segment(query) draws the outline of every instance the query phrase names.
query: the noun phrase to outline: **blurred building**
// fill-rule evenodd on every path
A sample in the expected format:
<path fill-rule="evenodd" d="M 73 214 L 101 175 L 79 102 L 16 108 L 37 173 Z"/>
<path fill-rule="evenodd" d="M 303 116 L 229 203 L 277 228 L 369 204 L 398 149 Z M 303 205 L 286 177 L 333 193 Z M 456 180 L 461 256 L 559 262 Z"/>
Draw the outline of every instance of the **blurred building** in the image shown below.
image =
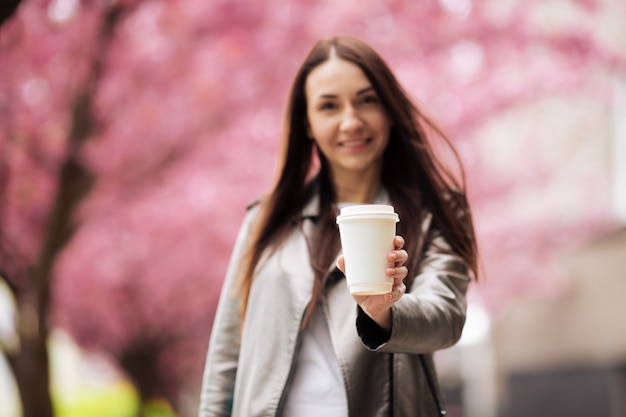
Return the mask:
<path fill-rule="evenodd" d="M 500 417 L 541 417 L 545 416 L 592 417 L 626 417 L 626 333 L 624 322 L 626 315 L 626 303 L 623 298 L 626 293 L 626 227 L 604 236 L 599 237 L 583 247 L 564 256 L 561 261 L 569 279 L 567 290 L 556 299 L 520 302 L 498 324 L 493 333 L 494 350 L 503 385 L 501 390 L 503 407 Z"/>
<path fill-rule="evenodd" d="M 500 317 L 491 320 L 481 312 L 480 305 L 469 306 L 467 327 L 459 344 L 453 348 L 439 353 L 437 358 L 451 417 L 626 417 L 626 303 L 623 299 L 626 292 L 626 81 L 620 79 L 615 82 L 615 97 L 612 114 L 598 112 L 592 125 L 598 127 L 584 134 L 595 136 L 586 142 L 595 145 L 594 159 L 603 154 L 601 163 L 594 166 L 606 167 L 611 191 L 614 227 L 598 234 L 583 244 L 571 248 L 564 253 L 551 255 L 556 270 L 560 271 L 561 288 L 553 294 L 539 294 L 515 299 Z M 598 197 L 592 194 L 584 196 L 590 201 Z M 512 126 L 508 125 L 501 128 L 509 131 Z"/>
<path fill-rule="evenodd" d="M 556 298 L 530 301 L 519 301 L 497 325 L 493 333 L 493 344 L 502 384 L 500 392 L 501 408 L 500 417 L 541 417 L 546 416 L 591 417 L 626 417 L 626 328 L 623 321 L 626 316 L 626 303 L 623 299 L 626 292 L 626 227 L 617 227 L 614 231 L 598 236 L 583 246 L 570 251 L 555 260 L 562 268 L 566 282 L 564 291 Z M 610 168 L 610 176 L 614 216 L 622 225 L 626 225 L 626 116 L 626 80 L 616 79 L 610 138 L 597 138 L 610 142 L 606 163 Z"/>

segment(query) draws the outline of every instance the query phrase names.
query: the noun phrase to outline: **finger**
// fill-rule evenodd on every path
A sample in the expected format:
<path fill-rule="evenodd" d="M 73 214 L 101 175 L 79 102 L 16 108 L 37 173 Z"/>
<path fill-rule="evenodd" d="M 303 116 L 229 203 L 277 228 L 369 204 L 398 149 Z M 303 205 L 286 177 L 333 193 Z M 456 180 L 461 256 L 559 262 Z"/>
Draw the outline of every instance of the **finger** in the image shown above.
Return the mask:
<path fill-rule="evenodd" d="M 396 266 L 401 266 L 405 264 L 408 260 L 408 253 L 403 249 L 402 249 L 398 251 L 397 250 L 398 258 L 396 261 Z"/>
<path fill-rule="evenodd" d="M 394 288 L 397 287 L 401 287 L 403 288 L 403 292 L 406 292 L 406 285 L 404 282 L 404 278 L 406 278 L 406 276 L 404 277 L 394 277 Z"/>
<path fill-rule="evenodd" d="M 399 266 L 401 267 L 387 268 L 386 273 L 388 277 L 393 278 L 399 279 L 401 282 L 408 274 L 408 269 L 404 266 Z"/>
<path fill-rule="evenodd" d="M 395 271 L 394 277 L 402 281 L 403 280 L 408 276 L 408 268 L 405 266 L 401 266 L 397 268 L 396 269 L 396 273 Z"/>
<path fill-rule="evenodd" d="M 388 261 L 393 263 L 395 267 L 396 266 L 401 266 L 405 264 L 407 262 L 408 258 L 408 253 L 403 249 L 399 249 L 401 250 L 396 250 L 389 253 L 387 257 Z"/>
<path fill-rule="evenodd" d="M 338 269 L 345 273 L 345 259 L 343 255 L 342 255 L 338 257 L 336 264 Z"/>
<path fill-rule="evenodd" d="M 389 301 L 396 301 L 400 299 L 404 294 L 406 290 L 406 287 L 401 281 L 400 284 L 394 287 L 394 289 L 389 293 L 385 294 L 385 298 Z"/>
<path fill-rule="evenodd" d="M 398 285 L 396 285 L 393 291 L 396 294 L 398 299 L 403 295 L 405 294 L 406 290 L 406 285 L 401 281 L 399 281 Z"/>

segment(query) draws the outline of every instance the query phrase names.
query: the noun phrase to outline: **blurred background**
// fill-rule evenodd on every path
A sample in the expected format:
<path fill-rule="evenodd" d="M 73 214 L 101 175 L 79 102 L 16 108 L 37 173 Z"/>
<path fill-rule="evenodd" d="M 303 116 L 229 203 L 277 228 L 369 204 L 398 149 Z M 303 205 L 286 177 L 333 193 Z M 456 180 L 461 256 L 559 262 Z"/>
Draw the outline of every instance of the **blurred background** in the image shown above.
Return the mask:
<path fill-rule="evenodd" d="M 461 343 L 436 355 L 451 417 L 626 417 L 626 271 L 626 2 L 622 0 L 319 0 L 184 0 L 12 0 L 3 2 L 0 32 L 0 417 L 72 417 L 195 416 L 200 380 L 217 298 L 232 245 L 247 205 L 271 185 L 286 95 L 297 67 L 317 38 L 345 32 L 362 38 L 380 51 L 417 103 L 443 126 L 461 154 L 478 231 L 482 276 L 471 289 L 468 319 Z"/>

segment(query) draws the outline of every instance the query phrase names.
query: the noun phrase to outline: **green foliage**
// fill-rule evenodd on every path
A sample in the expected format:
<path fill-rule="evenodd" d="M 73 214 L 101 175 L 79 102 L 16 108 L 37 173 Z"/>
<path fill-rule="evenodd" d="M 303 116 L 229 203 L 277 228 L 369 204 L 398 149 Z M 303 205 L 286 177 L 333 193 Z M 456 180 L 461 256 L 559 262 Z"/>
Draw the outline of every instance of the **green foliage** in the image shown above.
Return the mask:
<path fill-rule="evenodd" d="M 61 417 L 133 417 L 137 416 L 139 407 L 137 394 L 133 387 L 128 383 L 124 382 L 114 384 L 101 390 L 93 390 L 85 389 L 84 391 L 74 392 L 71 397 L 67 396 L 53 395 L 53 402 L 56 416 Z M 153 417 L 157 417 L 165 416 L 164 414 L 149 414 Z"/>
<path fill-rule="evenodd" d="M 171 408 L 167 401 L 156 399 L 158 400 L 151 400 L 145 403 L 143 408 L 144 416 L 149 417 L 176 417 L 176 415 Z"/>
<path fill-rule="evenodd" d="M 86 389 L 77 392 L 73 392 L 71 396 L 53 395 L 53 401 L 56 417 L 134 417 L 140 415 L 140 399 L 134 387 L 129 382 L 120 382 L 109 386 L 100 390 Z M 177 417 L 167 401 L 160 399 L 147 400 L 143 405 L 143 417 Z"/>

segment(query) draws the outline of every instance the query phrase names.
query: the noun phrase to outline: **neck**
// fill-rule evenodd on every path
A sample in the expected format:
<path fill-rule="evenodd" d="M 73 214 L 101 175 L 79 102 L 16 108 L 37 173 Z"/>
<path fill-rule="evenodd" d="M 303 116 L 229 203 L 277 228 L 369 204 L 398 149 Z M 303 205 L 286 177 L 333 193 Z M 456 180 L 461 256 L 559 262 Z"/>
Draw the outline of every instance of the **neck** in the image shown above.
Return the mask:
<path fill-rule="evenodd" d="M 334 184 L 338 203 L 339 202 L 361 203 L 365 204 L 374 202 L 380 186 L 380 176 L 378 172 L 370 172 L 368 173 L 361 173 L 348 175 L 334 176 Z"/>

